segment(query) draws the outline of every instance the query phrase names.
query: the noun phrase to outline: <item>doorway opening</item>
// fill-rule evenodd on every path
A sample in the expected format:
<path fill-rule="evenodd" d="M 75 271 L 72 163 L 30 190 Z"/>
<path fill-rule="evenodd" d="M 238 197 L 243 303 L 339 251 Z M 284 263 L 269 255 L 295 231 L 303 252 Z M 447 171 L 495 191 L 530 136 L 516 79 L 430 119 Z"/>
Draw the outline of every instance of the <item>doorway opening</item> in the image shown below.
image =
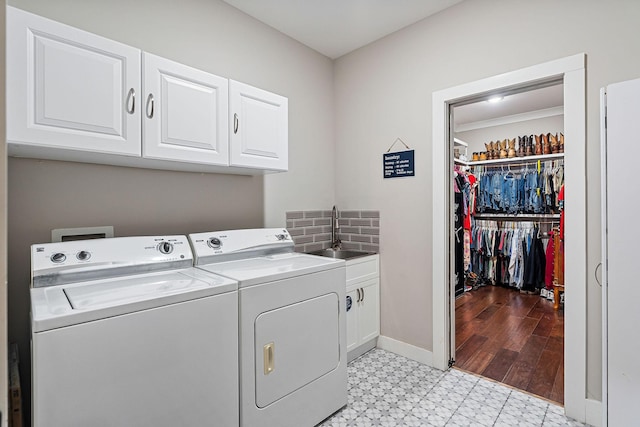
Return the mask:
<path fill-rule="evenodd" d="M 495 95 L 471 102 L 450 104 L 449 109 L 453 157 L 451 191 L 454 197 L 452 208 L 454 222 L 452 228 L 454 253 L 452 271 L 455 301 L 453 348 L 455 367 L 489 378 L 562 405 L 564 401 L 564 294 L 564 267 L 562 206 L 564 198 L 564 112 L 562 79 L 523 88 L 514 93 Z"/>
<path fill-rule="evenodd" d="M 580 54 L 439 91 L 433 94 L 433 226 L 432 230 L 433 246 L 433 360 L 436 367 L 446 369 L 450 362 L 454 362 L 456 353 L 455 296 L 455 255 L 453 227 L 453 217 L 454 195 L 450 184 L 452 167 L 454 158 L 451 107 L 469 104 L 495 96 L 506 96 L 525 91 L 534 87 L 550 86 L 562 82 L 565 145 L 564 150 L 564 174 L 565 184 L 568 190 L 565 202 L 564 252 L 572 255 L 565 260 L 564 281 L 567 285 L 565 292 L 564 323 L 564 360 L 572 360 L 564 368 L 564 399 L 565 412 L 568 416 L 582 421 L 586 419 L 586 275 L 586 207 L 585 126 L 585 54 Z"/>

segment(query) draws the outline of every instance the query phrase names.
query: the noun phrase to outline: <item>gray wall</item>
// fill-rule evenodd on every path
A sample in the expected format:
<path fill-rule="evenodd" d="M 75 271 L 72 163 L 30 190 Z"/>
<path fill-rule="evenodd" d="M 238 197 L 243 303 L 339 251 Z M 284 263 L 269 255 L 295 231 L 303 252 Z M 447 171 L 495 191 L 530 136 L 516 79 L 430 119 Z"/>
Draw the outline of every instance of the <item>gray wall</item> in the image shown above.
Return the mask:
<path fill-rule="evenodd" d="M 334 202 L 334 190 L 339 209 L 381 210 L 382 334 L 426 349 L 432 350 L 431 285 L 431 171 L 431 92 L 580 52 L 587 52 L 588 188 L 588 390 L 591 397 L 600 398 L 601 348 L 600 290 L 592 275 L 599 258 L 599 88 L 607 84 L 640 76 L 640 57 L 637 44 L 637 23 L 640 19 L 640 3 L 634 0 L 599 1 L 595 0 L 537 1 L 475 0 L 462 3 L 333 62 L 218 0 L 137 0 L 133 2 L 122 0 L 11 0 L 10 4 L 111 38 L 174 60 L 272 91 L 289 97 L 290 172 L 254 178 L 155 171 L 21 159 L 9 159 L 9 336 L 28 349 L 28 245 L 49 239 L 50 228 L 113 224 L 117 235 L 197 231 L 202 229 L 284 225 L 286 210 L 327 210 Z M 382 181 L 380 156 L 398 136 L 416 150 L 416 177 Z M 182 208 L 165 207 L 176 199 L 187 203 Z M 27 352 L 23 351 L 23 369 L 28 366 Z M 53 188 L 53 178 L 60 180 L 60 186 Z"/>
<path fill-rule="evenodd" d="M 29 244 L 50 241 L 50 230 L 54 228 L 105 225 L 113 225 L 117 236 L 144 234 L 185 233 L 215 229 L 285 226 L 285 211 L 297 209 L 325 209 L 333 204 L 334 183 L 332 62 L 327 58 L 218 0 L 110 0 L 11 0 L 11 5 L 136 47 L 149 52 L 225 77 L 234 79 L 289 97 L 289 172 L 259 177 L 161 171 L 61 162 L 10 158 L 8 183 L 9 201 L 9 333 L 11 341 L 18 341 L 21 350 L 25 392 L 28 397 L 29 340 Z M 323 172 L 323 177 L 309 173 L 310 165 Z"/>
<path fill-rule="evenodd" d="M 432 201 L 430 196 L 431 182 L 432 92 L 555 59 L 583 52 L 587 53 L 587 205 L 588 235 L 587 262 L 588 292 L 587 323 L 588 363 L 587 384 L 589 397 L 601 399 L 601 289 L 594 279 L 594 271 L 600 259 L 600 187 L 599 89 L 609 83 L 640 77 L 640 60 L 637 24 L 640 20 L 640 2 L 633 0 L 600 1 L 592 0 L 536 1 L 475 0 L 466 1 L 341 58 L 335 62 L 337 204 L 344 209 L 379 209 L 381 213 L 381 300 L 382 334 L 432 351 L 431 215 Z M 398 136 L 415 149 L 416 177 L 387 180 L 381 178 L 381 155 Z"/>

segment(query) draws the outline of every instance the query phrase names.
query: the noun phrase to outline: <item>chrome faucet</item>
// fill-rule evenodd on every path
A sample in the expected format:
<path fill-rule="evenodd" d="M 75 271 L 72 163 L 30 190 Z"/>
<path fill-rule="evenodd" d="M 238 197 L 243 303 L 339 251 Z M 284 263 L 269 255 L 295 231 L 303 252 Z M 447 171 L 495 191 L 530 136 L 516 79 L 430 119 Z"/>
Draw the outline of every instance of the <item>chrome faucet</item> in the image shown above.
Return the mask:
<path fill-rule="evenodd" d="M 334 204 L 332 211 L 331 224 L 332 233 L 331 234 L 331 249 L 341 249 L 341 242 L 338 236 L 338 231 L 340 228 L 338 220 L 338 212 Z"/>

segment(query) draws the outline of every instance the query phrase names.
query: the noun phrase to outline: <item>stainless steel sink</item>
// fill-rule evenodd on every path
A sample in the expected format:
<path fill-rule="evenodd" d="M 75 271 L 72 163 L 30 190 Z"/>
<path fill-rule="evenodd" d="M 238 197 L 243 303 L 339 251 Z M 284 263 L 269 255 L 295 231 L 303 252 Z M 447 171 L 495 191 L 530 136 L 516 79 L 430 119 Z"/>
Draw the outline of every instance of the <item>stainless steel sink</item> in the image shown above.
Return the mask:
<path fill-rule="evenodd" d="M 346 260 L 366 256 L 373 255 L 376 253 L 374 252 L 361 251 L 355 250 L 351 250 L 333 249 L 329 248 L 323 250 L 311 252 L 308 254 Z"/>

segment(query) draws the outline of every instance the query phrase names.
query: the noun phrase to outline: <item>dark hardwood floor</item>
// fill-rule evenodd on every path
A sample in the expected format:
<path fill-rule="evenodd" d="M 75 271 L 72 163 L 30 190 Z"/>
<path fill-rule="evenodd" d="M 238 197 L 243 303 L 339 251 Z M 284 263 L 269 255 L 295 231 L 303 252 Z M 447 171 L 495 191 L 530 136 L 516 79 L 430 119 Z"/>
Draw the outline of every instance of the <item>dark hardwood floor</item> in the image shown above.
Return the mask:
<path fill-rule="evenodd" d="M 561 404 L 564 396 L 564 312 L 562 306 L 556 311 L 553 307 L 553 303 L 537 295 L 523 294 L 515 290 L 494 286 L 487 286 L 465 293 L 455 300 L 456 344 L 455 366 L 461 369 L 481 375 Z"/>

